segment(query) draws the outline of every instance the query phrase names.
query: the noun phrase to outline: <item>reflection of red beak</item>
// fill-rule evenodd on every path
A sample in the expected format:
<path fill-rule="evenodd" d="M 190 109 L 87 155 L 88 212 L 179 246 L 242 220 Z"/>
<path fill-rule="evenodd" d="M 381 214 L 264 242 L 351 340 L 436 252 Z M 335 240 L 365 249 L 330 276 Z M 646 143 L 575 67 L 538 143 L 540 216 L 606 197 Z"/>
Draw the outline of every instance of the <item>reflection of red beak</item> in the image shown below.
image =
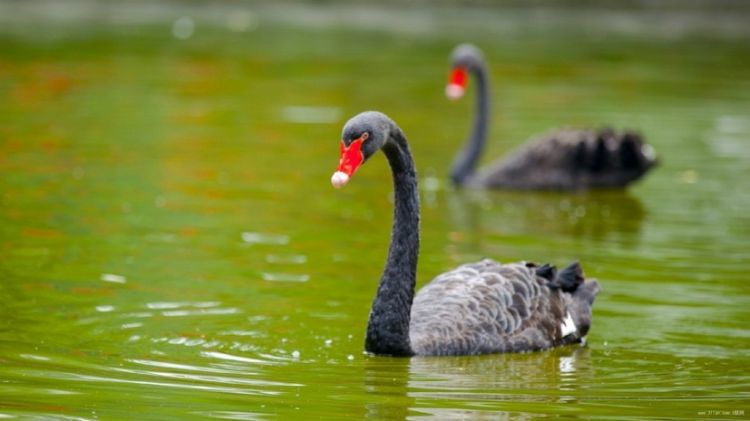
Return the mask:
<path fill-rule="evenodd" d="M 468 81 L 468 73 L 465 68 L 461 67 L 456 67 L 452 71 L 447 85 L 445 91 L 446 96 L 451 99 L 456 99 L 460 98 L 464 94 Z"/>
<path fill-rule="evenodd" d="M 352 176 L 364 161 L 364 155 L 361 149 L 364 139 L 360 137 L 352 142 L 349 146 L 345 146 L 344 141 L 341 142 L 341 155 L 339 165 L 336 172 L 332 176 L 331 181 L 334 187 L 339 188 L 346 184 Z"/>

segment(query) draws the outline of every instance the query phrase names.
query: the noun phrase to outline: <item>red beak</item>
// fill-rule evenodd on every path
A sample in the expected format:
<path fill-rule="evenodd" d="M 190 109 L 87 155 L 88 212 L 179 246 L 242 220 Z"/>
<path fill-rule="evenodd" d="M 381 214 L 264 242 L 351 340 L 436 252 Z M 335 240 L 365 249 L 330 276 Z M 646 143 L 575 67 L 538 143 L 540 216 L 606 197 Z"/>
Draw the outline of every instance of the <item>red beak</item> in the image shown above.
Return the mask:
<path fill-rule="evenodd" d="M 463 95 L 465 90 L 468 83 L 468 73 L 465 68 L 461 67 L 455 67 L 451 73 L 445 92 L 447 97 L 451 99 L 455 99 L 459 98 Z"/>
<path fill-rule="evenodd" d="M 341 187 L 348 182 L 352 175 L 354 174 L 364 161 L 364 155 L 361 149 L 364 139 L 361 137 L 352 142 L 347 148 L 343 140 L 341 143 L 341 156 L 337 170 L 333 175 L 331 181 L 334 187 L 340 188 Z"/>

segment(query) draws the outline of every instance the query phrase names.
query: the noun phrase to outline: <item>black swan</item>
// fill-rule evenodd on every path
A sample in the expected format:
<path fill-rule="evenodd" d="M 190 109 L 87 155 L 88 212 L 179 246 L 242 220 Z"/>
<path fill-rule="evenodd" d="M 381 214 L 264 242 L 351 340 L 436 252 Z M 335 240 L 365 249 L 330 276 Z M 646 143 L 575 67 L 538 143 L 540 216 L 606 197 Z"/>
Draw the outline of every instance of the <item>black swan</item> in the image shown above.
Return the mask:
<path fill-rule="evenodd" d="M 365 344 L 366 351 L 373 354 L 400 356 L 423 355 L 466 355 L 539 350 L 582 341 L 591 324 L 591 308 L 599 287 L 596 281 L 585 282 L 580 264 L 574 263 L 558 272 L 554 266 L 529 263 L 502 264 L 488 259 L 464 265 L 438 276 L 414 295 L 419 247 L 419 226 L 420 212 L 416 170 L 406 138 L 401 130 L 390 118 L 380 112 L 368 111 L 351 118 L 343 127 L 339 167 L 330 180 L 338 189 L 347 183 L 360 166 L 378 150 L 382 149 L 391 167 L 395 193 L 395 205 L 393 225 L 387 260 L 370 313 Z"/>
<path fill-rule="evenodd" d="M 476 82 L 477 113 L 474 122 L 474 126 L 463 150 L 456 156 L 451 173 L 452 182 L 458 186 L 528 190 L 580 190 L 598 188 L 621 188 L 638 179 L 651 169 L 656 162 L 654 151 L 638 133 L 627 131 L 619 134 L 608 128 L 597 130 L 577 130 L 569 129 L 555 130 L 530 141 L 513 152 L 508 157 L 477 173 L 475 169 L 486 140 L 490 105 L 487 67 L 479 49 L 472 45 L 465 44 L 455 47 L 451 57 L 452 71 L 445 93 L 451 100 L 463 96 L 470 73 Z"/>

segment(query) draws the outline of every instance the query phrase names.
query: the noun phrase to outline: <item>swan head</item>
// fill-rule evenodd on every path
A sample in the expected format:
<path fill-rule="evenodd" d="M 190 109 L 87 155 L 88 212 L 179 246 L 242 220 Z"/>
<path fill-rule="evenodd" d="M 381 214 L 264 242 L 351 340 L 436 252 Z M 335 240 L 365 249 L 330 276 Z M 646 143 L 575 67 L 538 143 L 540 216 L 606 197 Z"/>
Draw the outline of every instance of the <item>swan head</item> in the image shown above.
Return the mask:
<path fill-rule="evenodd" d="M 461 44 L 454 49 L 451 55 L 451 66 L 452 68 L 448 83 L 445 90 L 445 95 L 450 99 L 454 100 L 462 97 L 466 89 L 468 82 L 468 76 L 470 71 L 476 72 L 485 67 L 484 60 L 479 49 L 471 44 Z"/>
<path fill-rule="evenodd" d="M 340 158 L 338 167 L 330 179 L 333 187 L 340 188 L 345 185 L 364 162 L 386 143 L 391 120 L 380 112 L 363 112 L 349 120 L 344 126 L 340 146 Z"/>

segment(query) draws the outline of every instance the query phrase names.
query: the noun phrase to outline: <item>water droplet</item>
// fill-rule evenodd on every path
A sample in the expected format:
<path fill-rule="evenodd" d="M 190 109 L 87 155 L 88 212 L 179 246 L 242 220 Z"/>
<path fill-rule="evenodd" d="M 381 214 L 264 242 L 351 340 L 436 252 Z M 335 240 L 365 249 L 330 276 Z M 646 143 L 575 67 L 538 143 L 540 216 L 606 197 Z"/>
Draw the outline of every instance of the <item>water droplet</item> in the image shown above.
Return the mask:
<path fill-rule="evenodd" d="M 299 359 L 300 355 L 300 352 L 296 350 L 292 352 L 291 356 L 295 359 Z"/>
<path fill-rule="evenodd" d="M 347 356 L 347 358 L 349 361 L 353 361 L 354 360 L 354 356 L 351 354 Z"/>

